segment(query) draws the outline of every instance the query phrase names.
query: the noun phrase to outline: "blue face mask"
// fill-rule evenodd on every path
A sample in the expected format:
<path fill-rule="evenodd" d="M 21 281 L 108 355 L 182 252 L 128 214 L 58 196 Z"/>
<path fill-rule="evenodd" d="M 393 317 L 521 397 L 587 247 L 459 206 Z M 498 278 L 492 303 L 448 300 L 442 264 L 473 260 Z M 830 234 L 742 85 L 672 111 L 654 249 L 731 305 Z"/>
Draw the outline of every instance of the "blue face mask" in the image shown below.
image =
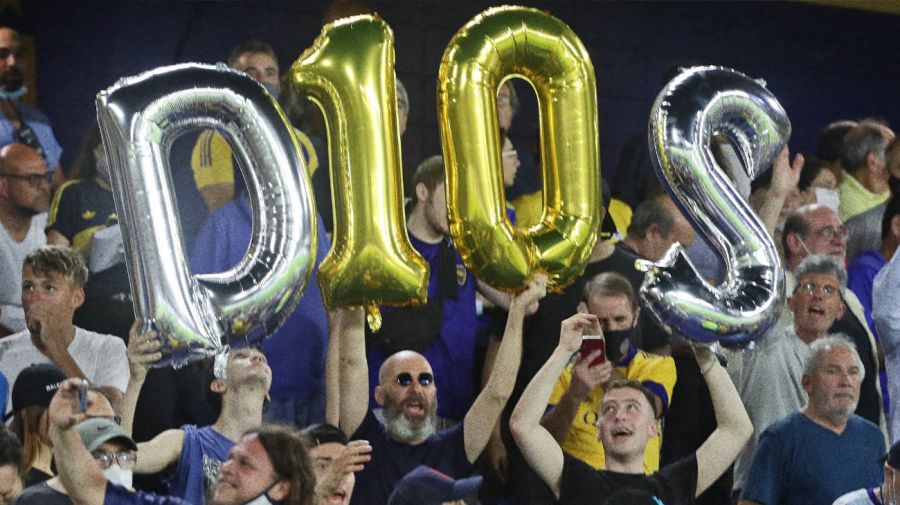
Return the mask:
<path fill-rule="evenodd" d="M 23 85 L 18 88 L 14 90 L 10 91 L 0 87 L 0 98 L 12 101 L 18 100 L 26 94 L 28 90 L 27 86 Z"/>

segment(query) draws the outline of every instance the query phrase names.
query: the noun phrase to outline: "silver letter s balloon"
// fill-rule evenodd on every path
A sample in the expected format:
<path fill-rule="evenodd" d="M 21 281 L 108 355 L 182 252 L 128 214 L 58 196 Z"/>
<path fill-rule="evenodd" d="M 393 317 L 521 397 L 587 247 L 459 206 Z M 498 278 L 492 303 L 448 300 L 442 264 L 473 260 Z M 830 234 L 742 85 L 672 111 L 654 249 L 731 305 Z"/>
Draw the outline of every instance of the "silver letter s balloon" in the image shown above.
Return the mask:
<path fill-rule="evenodd" d="M 178 364 L 220 351 L 227 345 L 248 345 L 268 336 L 294 310 L 313 266 L 316 243 L 316 226 L 311 187 L 299 146 L 278 105 L 253 78 L 223 66 L 184 64 L 161 68 L 122 80 L 97 96 L 97 108 L 104 146 L 110 161 L 114 197 L 123 232 L 126 256 L 136 312 L 146 327 L 155 329 L 164 343 L 161 364 Z M 168 156 L 174 140 L 189 129 L 215 128 L 229 139 L 248 187 L 253 214 L 253 233 L 246 256 L 233 269 L 217 274 L 192 276 L 180 232 Z"/>
<path fill-rule="evenodd" d="M 718 67 L 695 67 L 687 69 L 665 86 L 658 96 L 651 112 L 649 128 L 649 141 L 659 179 L 689 220 L 719 250 L 725 261 L 727 273 L 722 285 L 712 286 L 699 277 L 679 244 L 675 244 L 659 262 L 651 266 L 641 289 L 641 297 L 660 321 L 671 326 L 676 333 L 692 341 L 704 343 L 718 342 L 727 347 L 740 348 L 763 334 L 776 320 L 783 304 L 784 274 L 774 243 L 757 216 L 740 196 L 713 157 L 711 146 L 714 135 L 725 135 L 735 149 L 746 173 L 751 179 L 762 170 L 769 167 L 790 136 L 790 125 L 785 112 L 773 95 L 760 83 L 734 70 Z"/>

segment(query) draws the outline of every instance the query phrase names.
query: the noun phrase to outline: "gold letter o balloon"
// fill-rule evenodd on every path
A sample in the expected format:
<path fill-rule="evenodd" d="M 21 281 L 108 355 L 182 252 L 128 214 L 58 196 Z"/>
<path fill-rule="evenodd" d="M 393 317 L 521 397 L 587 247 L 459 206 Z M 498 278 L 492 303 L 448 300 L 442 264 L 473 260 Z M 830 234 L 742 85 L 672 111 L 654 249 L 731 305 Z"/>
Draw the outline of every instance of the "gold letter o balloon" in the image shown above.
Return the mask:
<path fill-rule="evenodd" d="M 550 287 L 564 287 L 581 275 L 597 239 L 601 208 L 596 85 L 591 61 L 581 41 L 566 24 L 540 10 L 510 6 L 487 9 L 461 28 L 445 50 L 439 73 L 438 108 L 446 167 L 450 228 L 454 243 L 467 266 L 492 287 L 514 291 L 525 286 L 530 275 L 539 270 L 549 274 Z M 542 166 L 544 202 L 542 220 L 527 231 L 513 226 L 506 217 L 496 96 L 499 86 L 509 77 L 524 77 L 535 89 L 540 110 Z"/>

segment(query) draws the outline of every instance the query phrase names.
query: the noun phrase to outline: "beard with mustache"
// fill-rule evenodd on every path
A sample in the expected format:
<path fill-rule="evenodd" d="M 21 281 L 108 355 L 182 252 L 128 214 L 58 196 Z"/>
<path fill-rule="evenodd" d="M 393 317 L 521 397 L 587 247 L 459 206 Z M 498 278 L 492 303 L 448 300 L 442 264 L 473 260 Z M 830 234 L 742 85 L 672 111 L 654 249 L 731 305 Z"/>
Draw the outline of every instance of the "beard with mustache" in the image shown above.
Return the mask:
<path fill-rule="evenodd" d="M 412 402 L 417 402 L 424 405 L 426 400 L 423 396 L 415 395 L 397 404 L 391 400 L 386 400 L 383 406 L 383 415 L 387 432 L 397 439 L 404 442 L 412 442 L 426 439 L 436 431 L 436 421 L 437 399 L 433 400 L 426 410 L 425 417 L 413 420 L 407 419 L 403 412 L 405 404 Z"/>
<path fill-rule="evenodd" d="M 24 74 L 18 67 L 13 66 L 6 69 L 0 76 L 0 88 L 7 93 L 14 93 L 18 91 L 23 87 L 24 81 Z"/>

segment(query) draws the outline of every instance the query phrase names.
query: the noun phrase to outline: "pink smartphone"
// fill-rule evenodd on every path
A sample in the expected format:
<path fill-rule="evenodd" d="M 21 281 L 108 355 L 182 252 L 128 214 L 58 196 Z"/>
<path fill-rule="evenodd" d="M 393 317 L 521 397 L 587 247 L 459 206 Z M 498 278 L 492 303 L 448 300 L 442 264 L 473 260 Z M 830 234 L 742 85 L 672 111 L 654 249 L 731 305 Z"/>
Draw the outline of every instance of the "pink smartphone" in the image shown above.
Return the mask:
<path fill-rule="evenodd" d="M 600 355 L 593 360 L 588 366 L 591 367 L 604 363 L 606 360 L 605 337 L 601 335 L 584 335 L 582 338 L 582 344 L 579 352 L 583 361 L 587 356 L 595 351 L 599 350 L 601 351 Z"/>

